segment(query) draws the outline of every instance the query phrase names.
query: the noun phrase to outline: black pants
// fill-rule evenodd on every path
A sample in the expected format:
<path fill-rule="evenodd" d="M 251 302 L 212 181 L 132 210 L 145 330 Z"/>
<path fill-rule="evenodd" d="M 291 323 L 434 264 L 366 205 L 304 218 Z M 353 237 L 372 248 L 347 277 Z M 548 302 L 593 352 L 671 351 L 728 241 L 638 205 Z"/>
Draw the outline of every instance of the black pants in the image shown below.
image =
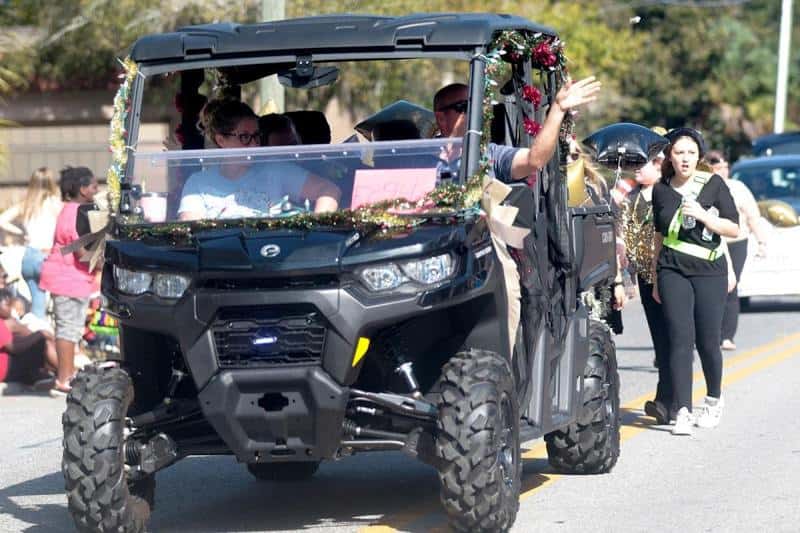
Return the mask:
<path fill-rule="evenodd" d="M 748 240 L 747 239 L 727 244 L 737 283 L 737 287 L 727 295 L 727 299 L 723 317 L 722 330 L 722 339 L 726 339 L 733 340 L 738 327 L 738 318 L 740 310 L 738 291 L 738 284 L 747 256 Z"/>
<path fill-rule="evenodd" d="M 46 358 L 46 338 L 39 333 L 34 333 L 42 337 L 32 344 L 9 355 L 7 376 L 1 381 L 9 382 L 17 382 L 31 385 L 40 377 L 40 373 L 45 364 Z"/>
<path fill-rule="evenodd" d="M 653 285 L 645 282 L 637 276 L 639 291 L 654 349 L 656 362 L 658 367 L 658 382 L 655 399 L 663 404 L 668 408 L 672 406 L 673 396 L 672 377 L 670 367 L 669 337 L 663 312 L 662 305 L 654 300 L 652 295 Z"/>
<path fill-rule="evenodd" d="M 661 268 L 658 273 L 659 296 L 661 300 L 670 341 L 670 360 L 674 400 L 673 402 L 677 409 L 685 407 L 692 411 L 693 344 L 697 347 L 706 381 L 707 395 L 716 398 L 721 397 L 722 359 L 720 347 L 721 326 L 727 288 L 727 276 L 686 276 L 674 270 Z"/>

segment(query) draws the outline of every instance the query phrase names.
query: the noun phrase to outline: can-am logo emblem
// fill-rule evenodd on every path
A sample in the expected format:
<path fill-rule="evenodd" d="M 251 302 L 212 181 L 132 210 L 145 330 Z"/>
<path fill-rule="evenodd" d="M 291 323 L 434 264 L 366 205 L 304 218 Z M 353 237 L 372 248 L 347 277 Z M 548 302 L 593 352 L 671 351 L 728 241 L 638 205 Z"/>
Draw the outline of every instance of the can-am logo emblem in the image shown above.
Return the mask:
<path fill-rule="evenodd" d="M 279 246 L 275 244 L 267 244 L 262 246 L 260 250 L 260 254 L 262 257 L 269 258 L 277 257 L 280 254 L 281 250 Z"/>

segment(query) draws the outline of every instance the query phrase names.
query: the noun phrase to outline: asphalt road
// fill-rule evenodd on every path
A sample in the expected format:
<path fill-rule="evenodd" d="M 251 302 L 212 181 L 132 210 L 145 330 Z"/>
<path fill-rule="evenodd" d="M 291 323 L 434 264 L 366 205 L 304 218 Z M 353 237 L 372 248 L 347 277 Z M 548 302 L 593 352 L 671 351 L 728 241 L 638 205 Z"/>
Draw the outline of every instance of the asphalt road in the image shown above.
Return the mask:
<path fill-rule="evenodd" d="M 596 476 L 563 476 L 554 474 L 547 464 L 540 440 L 527 443 L 522 501 L 514 532 L 637 532 L 644 531 L 795 532 L 800 530 L 800 427 L 795 416 L 800 410 L 797 378 L 800 372 L 800 304 L 795 301 L 767 305 L 756 301 L 755 311 L 741 315 L 738 351 L 725 353 L 724 395 L 727 405 L 720 428 L 696 431 L 692 438 L 676 437 L 641 416 L 642 401 L 652 396 L 656 377 L 649 340 L 639 302 L 632 302 L 625 313 L 626 332 L 616 338 L 622 385 L 624 420 L 621 460 L 611 474 Z M 434 471 L 395 452 L 355 457 L 324 465 L 311 482 L 278 485 L 256 481 L 231 458 L 202 457 L 185 460 L 159 474 L 155 510 L 150 524 L 153 532 L 291 531 L 334 532 L 449 531 L 438 505 L 438 483 Z M 0 396 L 0 532 L 71 532 L 60 471 L 60 417 L 64 401 L 33 395 Z M 699 373 L 694 396 L 699 402 L 705 390 Z"/>

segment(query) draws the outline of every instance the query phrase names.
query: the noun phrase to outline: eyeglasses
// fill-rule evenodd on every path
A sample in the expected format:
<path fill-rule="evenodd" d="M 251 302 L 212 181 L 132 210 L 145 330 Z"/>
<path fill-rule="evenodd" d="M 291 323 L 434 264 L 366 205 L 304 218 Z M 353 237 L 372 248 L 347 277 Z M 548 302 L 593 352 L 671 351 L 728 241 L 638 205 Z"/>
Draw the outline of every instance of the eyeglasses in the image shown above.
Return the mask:
<path fill-rule="evenodd" d="M 438 111 L 443 112 L 449 110 L 453 110 L 460 114 L 465 113 L 468 107 L 468 100 L 458 101 L 441 107 Z"/>
<path fill-rule="evenodd" d="M 225 133 L 221 134 L 227 137 L 236 137 L 244 145 L 248 145 L 254 142 L 260 143 L 261 139 L 261 135 L 259 131 L 255 131 L 257 132 L 251 133 L 244 132 L 240 133 L 239 132 Z"/>

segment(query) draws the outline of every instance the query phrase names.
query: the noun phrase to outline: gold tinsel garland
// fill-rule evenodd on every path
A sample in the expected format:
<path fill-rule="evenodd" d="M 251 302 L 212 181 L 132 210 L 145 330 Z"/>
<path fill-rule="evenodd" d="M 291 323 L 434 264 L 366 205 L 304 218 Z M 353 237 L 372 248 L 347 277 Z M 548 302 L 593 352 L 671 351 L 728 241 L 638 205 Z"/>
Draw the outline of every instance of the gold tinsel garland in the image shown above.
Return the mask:
<path fill-rule="evenodd" d="M 153 225 L 147 224 L 116 225 L 118 235 L 131 239 L 166 238 L 174 242 L 188 240 L 196 231 L 223 228 L 278 229 L 350 228 L 364 232 L 376 229 L 393 230 L 411 227 L 431 218 L 450 224 L 460 216 L 470 216 L 480 213 L 480 202 L 486 184 L 491 181 L 491 162 L 487 157 L 491 119 L 499 88 L 497 80 L 507 74 L 511 62 L 530 60 L 533 66 L 542 70 L 557 72 L 557 82 L 563 83 L 568 80 L 563 44 L 558 38 L 539 33 L 527 34 L 506 30 L 497 36 L 489 47 L 490 52 L 482 56 L 486 66 L 483 106 L 483 128 L 481 142 L 482 159 L 478 172 L 461 185 L 449 184 L 438 187 L 418 202 L 410 202 L 403 198 L 376 203 L 353 210 L 344 210 L 332 213 L 304 213 L 284 218 L 267 219 L 259 218 L 232 220 L 204 220 Z M 115 97 L 110 139 L 112 163 L 108 171 L 109 207 L 111 213 L 117 213 L 129 146 L 125 126 L 131 103 L 131 85 L 138 72 L 138 66 L 129 57 L 122 62 L 125 69 L 124 80 Z M 569 114 L 562 125 L 560 137 L 563 143 L 572 132 L 572 118 Z M 403 210 L 412 214 L 397 214 Z"/>
<path fill-rule="evenodd" d="M 644 209 L 639 209 L 639 203 L 642 199 L 641 193 L 636 195 L 636 201 L 632 204 L 628 199 L 621 205 L 620 220 L 623 230 L 623 238 L 629 262 L 633 270 L 648 284 L 653 284 L 652 264 L 654 253 L 654 245 L 655 233 L 652 215 L 652 208 L 647 204 Z"/>

